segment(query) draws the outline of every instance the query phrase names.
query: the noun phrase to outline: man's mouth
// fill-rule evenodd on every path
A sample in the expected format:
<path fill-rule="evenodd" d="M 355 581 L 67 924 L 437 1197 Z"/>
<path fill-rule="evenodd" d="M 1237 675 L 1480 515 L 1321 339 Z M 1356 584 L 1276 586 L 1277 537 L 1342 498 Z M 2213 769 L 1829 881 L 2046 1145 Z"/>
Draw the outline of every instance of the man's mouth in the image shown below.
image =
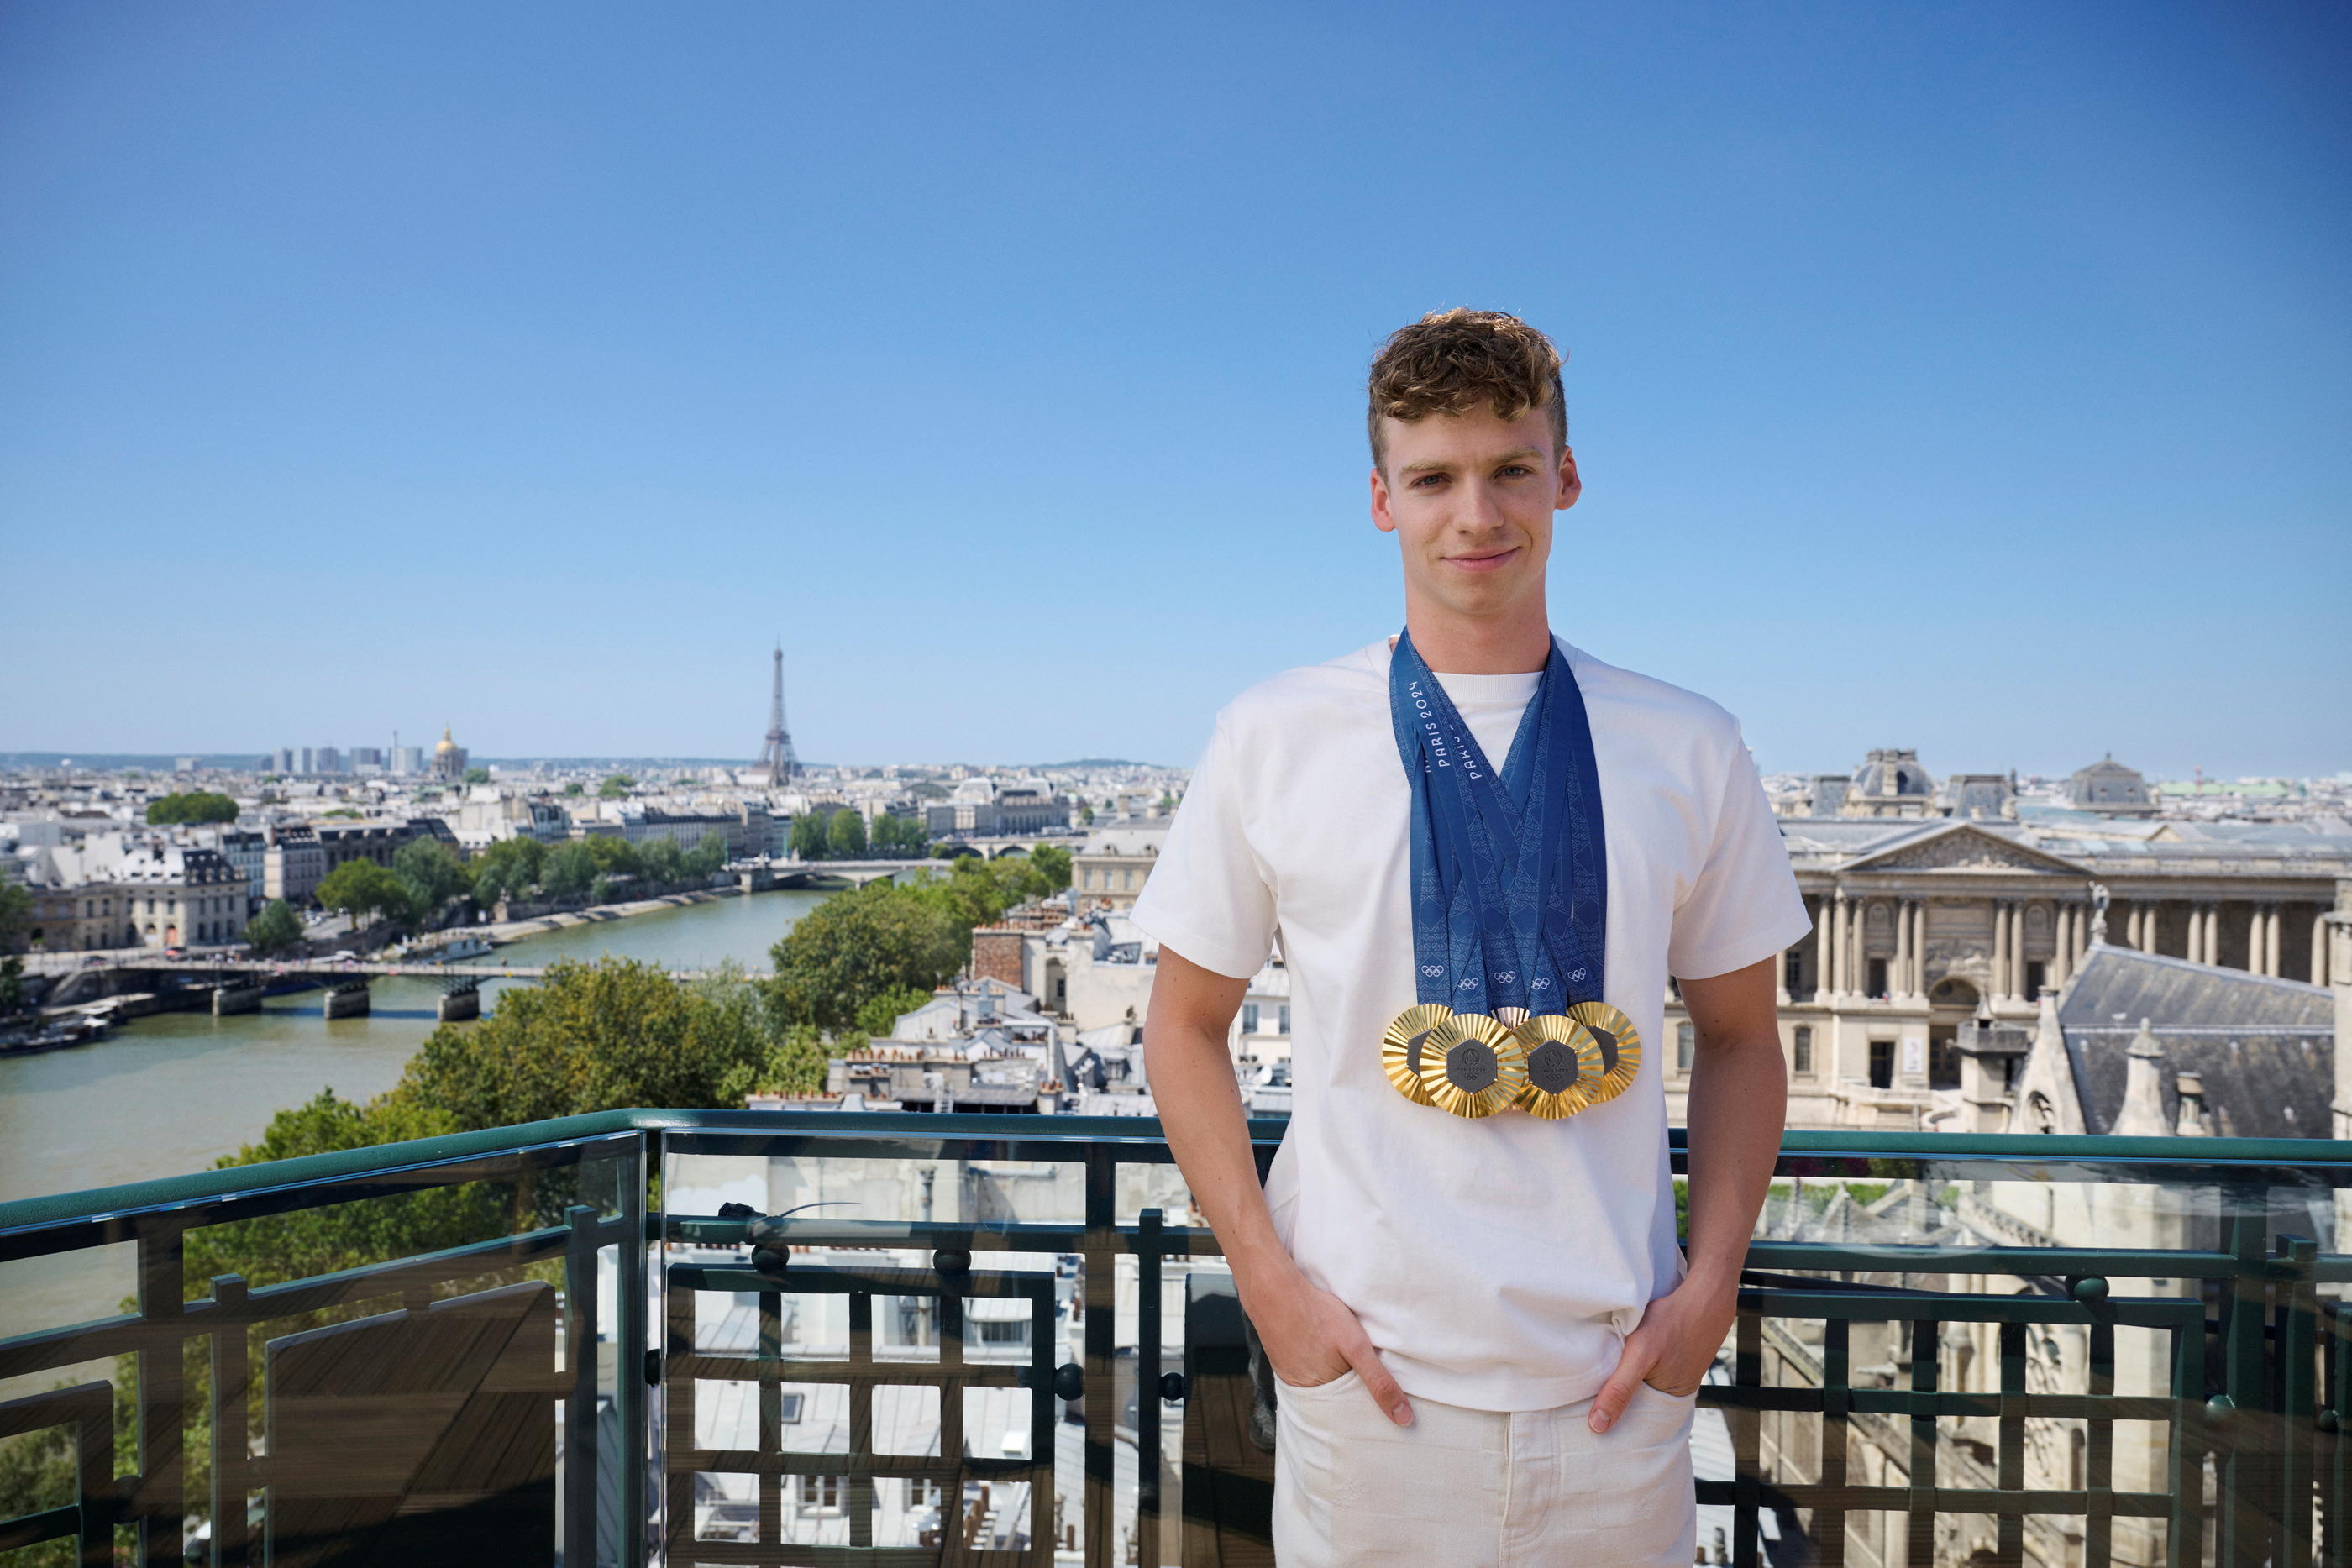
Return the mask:
<path fill-rule="evenodd" d="M 1519 552 L 1517 546 L 1488 552 L 1461 554 L 1444 558 L 1448 563 L 1462 570 L 1472 572 L 1486 572 L 1499 570 L 1513 560 Z"/>

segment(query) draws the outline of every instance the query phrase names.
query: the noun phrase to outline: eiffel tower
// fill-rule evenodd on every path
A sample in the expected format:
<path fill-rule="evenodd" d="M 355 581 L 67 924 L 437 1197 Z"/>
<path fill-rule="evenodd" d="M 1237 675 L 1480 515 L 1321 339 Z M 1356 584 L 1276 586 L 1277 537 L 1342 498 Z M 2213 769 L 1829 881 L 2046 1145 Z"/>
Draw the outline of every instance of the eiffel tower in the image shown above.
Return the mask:
<path fill-rule="evenodd" d="M 773 653 L 773 677 L 771 717 L 764 746 L 758 766 L 766 771 L 768 782 L 772 786 L 785 785 L 795 776 L 799 767 L 784 718 L 782 653 L 780 642 Z"/>

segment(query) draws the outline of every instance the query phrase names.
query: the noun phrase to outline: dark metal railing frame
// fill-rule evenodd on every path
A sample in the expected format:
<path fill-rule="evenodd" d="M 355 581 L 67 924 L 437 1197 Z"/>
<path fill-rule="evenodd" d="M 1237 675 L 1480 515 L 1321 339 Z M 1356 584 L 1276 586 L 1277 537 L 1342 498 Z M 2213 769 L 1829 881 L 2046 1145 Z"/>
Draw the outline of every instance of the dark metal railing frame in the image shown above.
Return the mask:
<path fill-rule="evenodd" d="M 792 1289 L 848 1291 L 854 1317 L 874 1294 L 1034 1293 L 1034 1286 L 941 1267 L 940 1254 L 1076 1252 L 1086 1260 L 1080 1394 L 1085 1414 L 1085 1545 L 1089 1564 L 1112 1561 L 1116 1257 L 1138 1260 L 1138 1402 L 1153 1406 L 1165 1334 L 1159 1285 L 1166 1260 L 1218 1253 L 1209 1232 L 1116 1215 L 1117 1168 L 1170 1160 L 1157 1124 L 1148 1119 L 623 1111 L 0 1204 L 0 1263 L 128 1242 L 137 1248 L 137 1310 L 122 1316 L 0 1338 L 0 1378 L 128 1354 L 137 1356 L 140 1456 L 134 1475 L 113 1477 L 111 1388 L 95 1382 L 0 1404 L 0 1436 L 73 1425 L 83 1487 L 79 1503 L 0 1523 L 0 1550 L 70 1536 L 91 1568 L 111 1560 L 116 1525 L 132 1526 L 145 1563 L 177 1562 L 185 1514 L 182 1345 L 202 1337 L 213 1354 L 214 1562 L 240 1567 L 258 1558 L 245 1531 L 244 1489 L 267 1484 L 268 1460 L 245 1460 L 247 1332 L 253 1324 L 391 1296 L 421 1304 L 437 1286 L 498 1270 L 562 1260 L 567 1298 L 564 1540 L 595 1539 L 598 1255 L 614 1247 L 619 1271 L 615 1416 L 637 1452 L 616 1466 L 624 1563 L 638 1564 L 655 1549 L 653 1477 L 680 1457 L 761 1474 L 763 1524 L 782 1474 L 971 1470 L 947 1449 L 933 1466 L 875 1468 L 853 1432 L 854 1458 L 784 1454 L 770 1420 L 757 1456 L 693 1452 L 690 1384 L 715 1376 L 761 1383 L 764 1415 L 783 1381 L 879 1382 L 761 1353 L 750 1361 L 699 1353 L 677 1321 L 675 1291 L 778 1288 L 756 1270 L 667 1264 L 661 1358 L 669 1400 L 658 1423 L 634 1356 L 655 1350 L 650 1243 L 741 1244 L 745 1220 L 661 1214 L 654 1202 L 668 1155 L 687 1152 L 1083 1162 L 1083 1223 L 983 1225 L 794 1218 L 792 1244 L 933 1249 L 932 1270 L 793 1270 Z M 2173 1563 L 2200 1560 L 2203 1457 L 2214 1457 L 2223 1505 L 2212 1523 L 2215 1562 L 2352 1565 L 2338 1523 L 2352 1518 L 2352 1458 L 2336 1433 L 2352 1419 L 2352 1319 L 2316 1287 L 2352 1282 L 2352 1254 L 2322 1255 L 2313 1239 L 2273 1239 L 2265 1216 L 2271 1193 L 2352 1186 L 2352 1143 L 1790 1133 L 1778 1173 L 1808 1179 L 2183 1183 L 2234 1194 L 2225 1248 L 2208 1249 L 1854 1247 L 1760 1241 L 1749 1249 L 1754 1270 L 1978 1274 L 2064 1280 L 2063 1291 L 2021 1297 L 1853 1289 L 1753 1278 L 1741 1292 L 1731 1380 L 1702 1394 L 1731 1421 L 1739 1470 L 1732 1482 L 1701 1482 L 1701 1500 L 1734 1508 L 1736 1563 L 1756 1563 L 1761 1509 L 1810 1509 L 1824 1563 L 1842 1562 L 1848 1510 L 1905 1513 L 1916 1562 L 1942 1514 L 1993 1515 L 2002 1563 L 2021 1562 L 2026 1514 L 2084 1516 L 2087 1563 L 2106 1562 L 2115 1517 L 2165 1517 Z M 614 1166 L 615 1206 L 574 1205 L 557 1227 L 257 1290 L 230 1275 L 187 1301 L 182 1255 L 189 1229 L 369 1198 L 608 1162 Z M 1824 1425 L 1820 1483 L 1771 1486 L 1759 1473 L 1757 1422 L 1769 1410 L 1819 1413 Z M 2084 1418 L 2091 1435 L 2080 1490 L 2023 1490 L 2023 1423 L 2039 1418 Z M 2001 1377 L 1997 1395 L 1939 1391 L 1934 1344 L 1946 1322 L 1999 1322 Z M 2028 1393 L 2024 1333 L 2034 1322 L 2084 1325 L 2093 1345 L 2088 1394 Z M 1937 1416 L 1992 1416 L 2000 1431 L 1995 1489 L 1936 1486 Z M 1910 1487 L 1848 1485 L 1846 1432 L 1857 1414 L 1910 1420 Z M 1848 1326 L 1857 1320 L 1910 1324 L 1911 1387 L 1851 1388 L 1843 1375 Z M 2176 1434 L 2168 1493 L 2113 1491 L 2113 1420 L 2167 1420 Z M 1759 1372 L 1766 1317 L 1820 1320 L 1827 1365 L 1821 1388 L 1766 1387 Z M 2173 1335 L 2173 1395 L 2114 1394 L 2114 1331 L 2133 1325 Z M 1139 1561 L 1159 1568 L 1160 1422 L 1145 1419 L 1137 1428 Z M 2120 1298 L 2111 1282 L 2138 1278 L 2210 1281 L 2219 1317 L 2208 1321 L 2204 1295 Z M 1034 1333 L 1026 1381 L 1041 1411 L 1055 1399 L 1045 1334 Z M 777 1548 L 693 1543 L 697 1561 L 783 1563 Z M 1280 1139 L 1283 1123 L 1252 1124 L 1262 1164 Z M 998 1467 L 1050 1475 L 1050 1451 Z M 1002 1375 L 974 1364 L 950 1370 L 972 1386 Z M 2207 1402 L 2209 1343 L 2222 1392 Z M 677 1540 L 679 1493 L 660 1500 Z"/>

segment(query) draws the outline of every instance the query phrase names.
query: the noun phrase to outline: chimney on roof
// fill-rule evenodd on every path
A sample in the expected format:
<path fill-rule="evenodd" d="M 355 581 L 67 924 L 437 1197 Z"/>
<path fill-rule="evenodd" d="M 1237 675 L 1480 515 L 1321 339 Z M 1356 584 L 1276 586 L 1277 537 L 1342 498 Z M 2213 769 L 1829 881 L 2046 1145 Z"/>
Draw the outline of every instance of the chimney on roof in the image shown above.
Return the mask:
<path fill-rule="evenodd" d="M 2179 1118 L 2176 1132 L 2179 1136 L 2200 1136 L 2212 1135 L 2204 1117 L 2204 1098 L 2200 1075 L 2183 1071 L 2176 1076 L 2176 1088 L 2179 1099 Z"/>
<path fill-rule="evenodd" d="M 2161 1079 L 2164 1051 L 2153 1034 L 2149 1019 L 2144 1019 L 2127 1050 L 2127 1078 L 2125 1097 L 2111 1132 L 2117 1136 L 2173 1136 L 2176 1128 L 2164 1111 Z"/>

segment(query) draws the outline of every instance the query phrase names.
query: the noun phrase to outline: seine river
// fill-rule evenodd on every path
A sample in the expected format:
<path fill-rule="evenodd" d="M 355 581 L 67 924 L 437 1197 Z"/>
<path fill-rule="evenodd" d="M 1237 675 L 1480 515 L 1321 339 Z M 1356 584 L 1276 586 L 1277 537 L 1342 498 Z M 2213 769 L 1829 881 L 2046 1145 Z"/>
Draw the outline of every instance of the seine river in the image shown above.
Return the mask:
<path fill-rule="evenodd" d="M 361 1101 L 387 1090 L 434 1027 L 438 988 L 427 981 L 394 977 L 374 982 L 370 1017 L 330 1021 L 322 1018 L 322 990 L 272 997 L 259 1012 L 224 1019 L 180 1012 L 135 1020 L 93 1045 L 0 1063 L 0 1201 L 196 1171 L 258 1137 L 274 1113 L 331 1087 L 342 1098 Z M 499 959 L 522 965 L 614 954 L 686 970 L 730 960 L 764 970 L 772 945 L 825 894 L 782 891 L 720 900 L 525 938 L 498 949 Z M 89 1255 L 70 1268 L 46 1261 L 0 1264 L 0 1335 L 12 1319 L 31 1325 L 69 1307 L 108 1312 L 129 1288 L 129 1259 Z M 509 981 L 485 986 L 486 1010 L 494 1009 L 496 991 Z"/>

